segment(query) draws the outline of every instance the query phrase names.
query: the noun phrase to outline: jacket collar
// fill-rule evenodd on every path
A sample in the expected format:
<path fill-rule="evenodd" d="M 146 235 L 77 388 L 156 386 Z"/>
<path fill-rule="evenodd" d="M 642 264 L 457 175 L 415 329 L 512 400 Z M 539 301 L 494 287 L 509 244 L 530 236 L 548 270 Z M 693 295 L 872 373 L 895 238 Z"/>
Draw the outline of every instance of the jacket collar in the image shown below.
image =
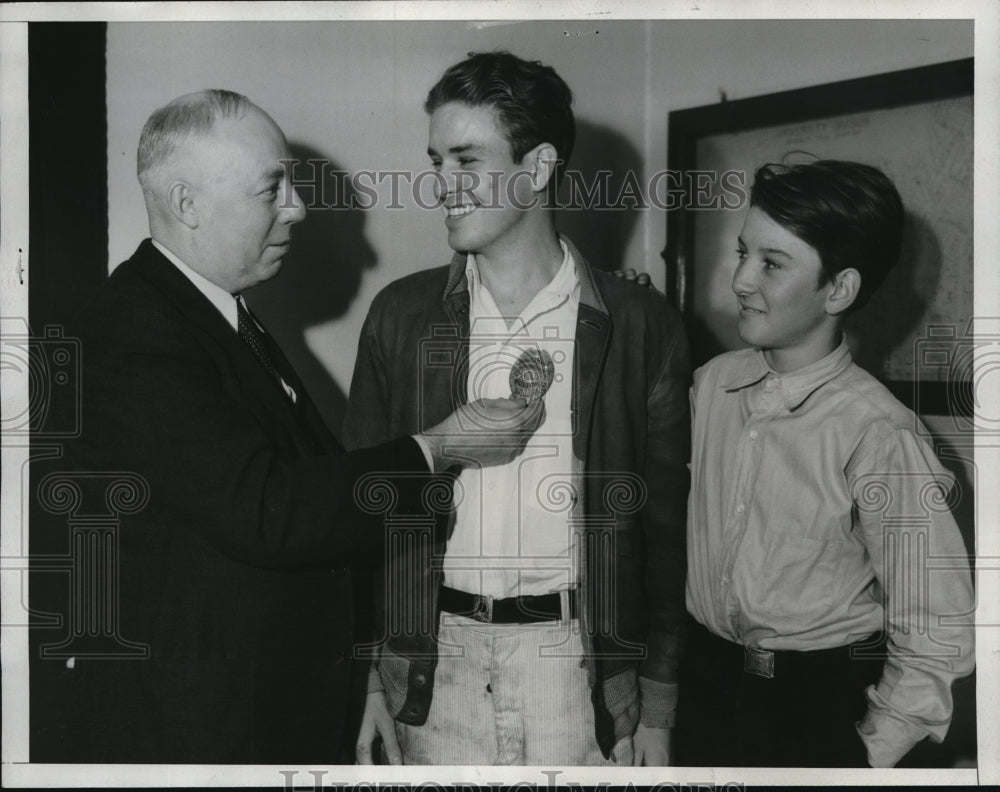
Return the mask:
<path fill-rule="evenodd" d="M 597 287 L 592 270 L 575 246 L 565 236 L 561 236 L 574 260 L 580 288 L 576 330 L 576 358 L 570 408 L 574 417 L 573 450 L 578 459 L 587 459 L 595 398 L 610 343 L 611 329 L 610 313 Z M 443 295 L 445 311 L 457 326 L 457 333 L 449 338 L 442 337 L 439 341 L 453 345 L 455 365 L 450 368 L 450 378 L 444 379 L 445 366 L 432 367 L 424 386 L 424 393 L 451 391 L 454 403 L 466 403 L 469 347 L 468 343 L 469 325 L 468 311 L 470 298 L 466 273 L 467 254 L 458 252 L 452 257 L 447 284 Z M 443 377 L 441 381 L 430 381 L 437 376 Z"/>
<path fill-rule="evenodd" d="M 147 238 L 139 246 L 131 260 L 143 277 L 154 285 L 159 293 L 168 299 L 174 306 L 206 332 L 214 337 L 227 343 L 241 344 L 235 331 L 215 305 L 172 263 L 153 245 L 152 240 Z"/>
<path fill-rule="evenodd" d="M 745 358 L 742 368 L 727 382 L 720 385 L 725 391 L 734 392 L 755 384 L 769 377 L 778 383 L 785 407 L 789 410 L 797 409 L 814 391 L 840 374 L 852 363 L 852 357 L 844 335 L 836 349 L 816 362 L 794 371 L 783 374 L 775 371 L 767 362 L 761 349 L 757 349 Z"/>
<path fill-rule="evenodd" d="M 577 277 L 580 285 L 580 293 L 579 297 L 580 305 L 595 309 L 605 315 L 610 314 L 596 286 L 591 268 L 579 251 L 567 237 L 560 234 L 559 239 L 565 243 L 575 263 Z M 449 266 L 449 274 L 443 296 L 445 301 L 462 293 L 468 294 L 468 281 L 466 273 L 467 258 L 468 254 L 464 252 L 455 252 Z"/>
<path fill-rule="evenodd" d="M 153 238 L 152 244 L 155 249 L 181 272 L 213 305 L 224 317 L 234 330 L 238 330 L 238 319 L 237 298 L 190 267 L 162 243 Z"/>

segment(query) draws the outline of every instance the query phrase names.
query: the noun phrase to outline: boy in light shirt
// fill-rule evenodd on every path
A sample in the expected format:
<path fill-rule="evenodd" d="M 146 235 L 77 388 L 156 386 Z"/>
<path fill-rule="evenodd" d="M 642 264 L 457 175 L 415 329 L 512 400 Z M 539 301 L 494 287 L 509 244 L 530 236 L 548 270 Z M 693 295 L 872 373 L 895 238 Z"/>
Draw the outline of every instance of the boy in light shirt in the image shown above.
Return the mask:
<path fill-rule="evenodd" d="M 691 393 L 693 429 L 692 486 L 689 501 L 687 607 L 694 620 L 682 672 L 676 736 L 677 764 L 728 766 L 893 766 L 922 738 L 944 739 L 952 714 L 951 684 L 973 668 L 972 589 L 965 546 L 945 502 L 953 481 L 938 461 L 916 416 L 852 360 L 842 330 L 843 318 L 864 303 L 899 256 L 904 210 L 897 190 L 880 170 L 857 163 L 828 160 L 793 166 L 767 165 L 758 170 L 738 245 L 739 262 L 731 285 L 739 303 L 739 335 L 752 348 L 719 355 L 696 372 Z M 951 570 L 929 572 L 927 558 L 950 559 Z"/>

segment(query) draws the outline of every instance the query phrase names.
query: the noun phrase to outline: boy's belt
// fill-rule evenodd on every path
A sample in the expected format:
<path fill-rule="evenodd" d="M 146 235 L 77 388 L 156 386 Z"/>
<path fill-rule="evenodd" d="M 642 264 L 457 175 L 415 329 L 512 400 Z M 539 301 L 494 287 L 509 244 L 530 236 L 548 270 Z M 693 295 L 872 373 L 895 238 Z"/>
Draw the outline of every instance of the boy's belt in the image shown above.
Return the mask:
<path fill-rule="evenodd" d="M 471 618 L 481 622 L 497 624 L 512 623 L 531 623 L 562 620 L 563 616 L 562 609 L 562 594 L 530 595 L 496 599 L 488 595 L 473 594 L 442 586 L 439 597 L 439 603 L 441 610 L 457 615 Z M 566 592 L 569 602 L 569 618 L 576 618 L 577 609 L 575 592 Z"/>
<path fill-rule="evenodd" d="M 717 636 L 698 623 L 694 623 L 690 628 L 689 641 L 693 644 L 697 643 L 717 654 L 723 662 L 734 665 L 741 662 L 743 672 L 766 678 L 770 678 L 810 668 L 819 671 L 824 665 L 853 660 L 883 660 L 885 636 L 879 632 L 852 644 L 825 649 L 804 651 L 786 650 L 775 651 L 743 646 Z"/>

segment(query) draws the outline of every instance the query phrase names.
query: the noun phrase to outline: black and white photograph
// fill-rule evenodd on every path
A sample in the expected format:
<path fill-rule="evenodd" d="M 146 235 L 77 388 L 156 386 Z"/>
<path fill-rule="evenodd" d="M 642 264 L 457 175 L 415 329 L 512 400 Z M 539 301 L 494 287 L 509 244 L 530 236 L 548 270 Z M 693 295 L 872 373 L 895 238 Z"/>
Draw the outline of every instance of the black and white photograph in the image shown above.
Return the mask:
<path fill-rule="evenodd" d="M 743 789 L 764 785 L 986 785 L 1000 782 L 1000 535 L 1000 267 L 1000 7 L 988 2 L 410 2 L 9 3 L 0 8 L 0 387 L 2 394 L 2 764 L 5 787 L 270 787 L 284 789 L 647 787 Z"/>

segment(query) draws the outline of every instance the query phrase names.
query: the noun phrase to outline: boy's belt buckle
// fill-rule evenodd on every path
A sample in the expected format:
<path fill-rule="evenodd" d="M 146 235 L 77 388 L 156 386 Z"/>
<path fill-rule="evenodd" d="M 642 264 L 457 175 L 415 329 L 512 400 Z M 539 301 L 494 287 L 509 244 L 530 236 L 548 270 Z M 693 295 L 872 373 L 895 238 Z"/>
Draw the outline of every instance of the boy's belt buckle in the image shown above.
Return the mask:
<path fill-rule="evenodd" d="M 471 618 L 483 623 L 492 623 L 493 617 L 493 597 L 490 595 L 475 595 L 475 602 Z"/>
<path fill-rule="evenodd" d="M 770 651 L 749 647 L 744 647 L 744 672 L 754 674 L 766 678 L 774 678 L 774 653 Z"/>

